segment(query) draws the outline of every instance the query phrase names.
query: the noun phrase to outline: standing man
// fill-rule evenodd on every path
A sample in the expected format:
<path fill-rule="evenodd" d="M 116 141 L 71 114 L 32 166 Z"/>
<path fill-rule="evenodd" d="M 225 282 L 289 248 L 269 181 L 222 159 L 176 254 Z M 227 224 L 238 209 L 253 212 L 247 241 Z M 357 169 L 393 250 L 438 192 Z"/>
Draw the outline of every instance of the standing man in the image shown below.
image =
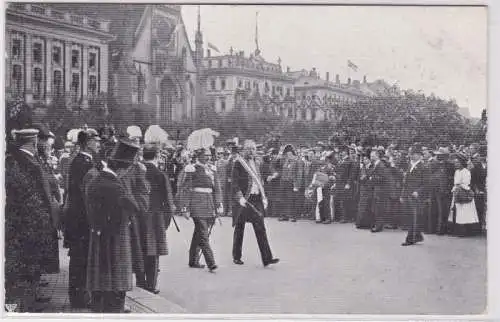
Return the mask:
<path fill-rule="evenodd" d="M 137 211 L 137 205 L 134 199 L 121 184 L 117 172 L 121 169 L 127 169 L 133 162 L 140 147 L 130 142 L 120 141 L 107 165 L 91 183 L 88 190 L 90 237 L 86 286 L 88 290 L 92 292 L 92 311 L 100 313 L 130 313 L 125 310 L 125 298 L 126 292 L 132 290 L 132 262 L 130 220 L 129 214 Z"/>
<path fill-rule="evenodd" d="M 168 255 L 167 240 L 166 232 L 170 224 L 172 216 L 174 215 L 176 210 L 173 199 L 170 182 L 165 174 L 159 170 L 158 165 L 160 157 L 160 150 L 151 144 L 144 147 L 143 156 L 146 168 L 146 178 L 151 189 L 149 196 L 149 208 L 145 215 L 139 218 L 142 244 L 143 248 L 145 269 L 146 289 L 154 294 L 158 294 L 157 283 L 159 268 L 159 256 Z"/>
<path fill-rule="evenodd" d="M 333 152 L 328 152 L 325 156 L 325 163 L 319 167 L 318 172 L 323 175 L 324 181 L 319 189 L 317 189 L 317 211 L 320 214 L 316 214 L 316 223 L 331 224 L 335 216 L 335 209 L 334 196 L 333 192 L 335 185 L 336 179 L 335 164 L 334 166 L 335 159 Z M 314 175 L 319 177 L 319 175 Z"/>
<path fill-rule="evenodd" d="M 268 206 L 268 202 L 263 183 L 258 166 L 255 161 L 256 145 L 254 141 L 246 140 L 244 146 L 243 157 L 238 157 L 235 161 L 232 174 L 233 218 L 234 233 L 233 246 L 233 262 L 238 265 L 242 265 L 245 263 L 241 260 L 242 254 L 242 247 L 245 225 L 247 221 L 252 223 L 260 251 L 263 264 L 265 267 L 271 264 L 275 264 L 279 262 L 279 258 L 273 258 L 267 237 L 264 221 L 264 213 Z"/>
<path fill-rule="evenodd" d="M 423 206 L 425 198 L 426 184 L 425 176 L 426 172 L 425 166 L 422 162 L 422 149 L 419 144 L 415 144 L 411 149 L 410 154 L 410 163 L 408 171 L 405 176 L 401 197 L 400 201 L 406 205 L 411 216 L 412 221 L 411 221 L 406 239 L 402 246 L 408 246 L 413 245 L 424 240 L 422 232 L 423 228 L 422 222 L 423 220 Z"/>
<path fill-rule="evenodd" d="M 340 212 L 339 217 L 341 223 L 346 223 L 351 221 L 353 215 L 349 206 L 353 196 L 354 173 L 354 162 L 350 159 L 347 145 L 339 147 L 340 153 L 340 157 L 341 159 L 336 168 L 337 178 L 336 176 L 335 197 L 337 202 L 338 200 L 339 212 Z"/>
<path fill-rule="evenodd" d="M 375 223 L 371 230 L 374 233 L 382 231 L 385 224 L 389 224 L 389 220 L 388 217 L 390 214 L 388 210 L 388 204 L 390 193 L 390 175 L 389 170 L 386 165 L 382 160 L 383 154 L 383 150 L 376 150 L 371 152 L 371 158 L 373 165 L 373 167 L 370 172 L 369 179 L 373 188 L 373 199 Z"/>
<path fill-rule="evenodd" d="M 295 208 L 295 206 L 299 192 L 301 181 L 302 183 L 302 170 L 298 161 L 296 153 L 292 145 L 289 144 L 284 147 L 281 176 L 281 206 L 282 216 L 278 221 L 287 221 L 291 219 L 292 222 L 296 222 L 297 212 L 301 210 Z"/>
<path fill-rule="evenodd" d="M 93 161 L 99 152 L 100 148 L 100 139 L 97 132 L 92 129 L 83 130 L 78 133 L 78 143 L 80 147 L 80 151 L 74 158 L 70 166 L 68 181 L 68 210 L 64 220 L 65 228 L 64 234 L 65 242 L 69 249 L 68 254 L 70 258 L 69 267 L 69 297 L 70 303 L 73 308 L 86 308 L 89 300 L 86 296 L 86 283 L 87 261 L 89 242 L 89 224 L 87 219 L 86 208 L 84 200 L 83 181 L 84 177 L 90 169 L 94 166 Z"/>
<path fill-rule="evenodd" d="M 205 266 L 199 263 L 198 249 L 201 249 L 210 272 L 214 271 L 218 268 L 215 262 L 214 255 L 209 243 L 209 231 L 215 222 L 216 212 L 220 215 L 223 211 L 220 183 L 218 181 L 215 167 L 206 164 L 211 156 L 210 150 L 206 149 L 200 149 L 196 151 L 197 162 L 194 165 L 190 164 L 186 165 L 184 169 L 185 176 L 180 187 L 179 196 L 181 211 L 185 217 L 192 217 L 195 226 L 189 252 L 189 267 L 194 268 L 204 268 Z"/>

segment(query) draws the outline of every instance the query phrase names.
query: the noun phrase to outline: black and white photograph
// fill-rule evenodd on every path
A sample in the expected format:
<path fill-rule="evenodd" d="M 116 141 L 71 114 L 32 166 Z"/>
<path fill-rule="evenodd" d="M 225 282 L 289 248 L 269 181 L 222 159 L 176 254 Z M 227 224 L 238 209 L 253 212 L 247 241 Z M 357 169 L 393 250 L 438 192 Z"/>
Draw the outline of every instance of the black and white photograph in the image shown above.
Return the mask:
<path fill-rule="evenodd" d="M 288 315 L 347 315 L 487 317 L 491 305 L 487 245 L 492 234 L 488 197 L 492 179 L 488 174 L 488 116 L 489 33 L 487 5 L 310 4 L 121 2 L 74 1 L 58 2 L 4 2 L 4 98 L 5 102 L 3 316 L 8 318 L 34 312 L 45 318 L 61 312 L 66 317 L 125 317 L 146 318 L 158 315 L 226 317 Z"/>

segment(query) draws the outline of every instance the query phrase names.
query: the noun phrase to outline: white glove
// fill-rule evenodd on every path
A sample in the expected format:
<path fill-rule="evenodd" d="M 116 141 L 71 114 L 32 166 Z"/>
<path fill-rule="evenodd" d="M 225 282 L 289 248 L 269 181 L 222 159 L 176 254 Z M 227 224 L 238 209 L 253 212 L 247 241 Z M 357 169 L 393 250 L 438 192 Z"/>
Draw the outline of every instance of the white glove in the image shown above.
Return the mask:
<path fill-rule="evenodd" d="M 298 192 L 300 190 L 297 188 L 293 188 L 294 193 L 295 192 Z"/>
<path fill-rule="evenodd" d="M 239 200 L 239 202 L 240 206 L 245 207 L 246 207 L 246 199 L 243 197 L 242 196 Z"/>
<path fill-rule="evenodd" d="M 267 209 L 268 205 L 268 200 L 266 199 L 261 200 L 263 201 L 263 205 L 264 209 Z"/>

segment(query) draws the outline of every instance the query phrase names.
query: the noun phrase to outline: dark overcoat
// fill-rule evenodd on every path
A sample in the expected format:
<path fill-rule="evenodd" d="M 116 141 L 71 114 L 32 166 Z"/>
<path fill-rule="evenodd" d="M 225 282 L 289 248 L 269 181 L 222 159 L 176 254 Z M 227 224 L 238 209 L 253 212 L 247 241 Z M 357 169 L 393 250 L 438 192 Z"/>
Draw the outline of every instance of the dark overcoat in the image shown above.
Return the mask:
<path fill-rule="evenodd" d="M 427 189 L 426 172 L 427 171 L 424 164 L 420 161 L 411 172 L 411 165 L 408 165 L 407 170 L 404 177 L 404 181 L 402 190 L 401 195 L 403 198 L 407 198 L 411 196 L 413 192 L 418 192 L 418 199 L 422 200 L 426 198 Z"/>
<path fill-rule="evenodd" d="M 353 161 L 348 158 L 339 162 L 336 167 L 336 171 L 337 177 L 336 175 L 335 198 L 338 200 L 343 201 L 347 200 L 352 199 L 353 195 L 354 185 L 354 174 L 355 176 L 354 167 L 355 165 Z M 349 189 L 344 189 L 347 184 L 350 186 Z"/>
<path fill-rule="evenodd" d="M 76 250 L 86 248 L 82 246 L 88 243 L 89 233 L 89 228 L 87 219 L 83 188 L 83 178 L 93 166 L 92 158 L 82 153 L 78 153 L 74 158 L 70 165 L 68 181 L 68 200 L 67 211 L 64 215 L 64 243 L 70 250 L 68 254 L 69 256 L 73 255 Z"/>
<path fill-rule="evenodd" d="M 168 254 L 167 237 L 166 232 L 170 224 L 173 214 L 173 199 L 170 182 L 167 181 L 167 176 L 152 163 L 145 163 L 146 169 L 146 179 L 150 185 L 149 207 L 144 216 L 139 217 L 143 250 L 145 256 L 160 256 Z"/>
<path fill-rule="evenodd" d="M 89 291 L 128 291 L 132 289 L 132 258 L 129 213 L 137 210 L 135 200 L 129 195 L 115 175 L 106 171 L 102 171 L 97 178 L 93 180 L 89 189 L 88 199 L 89 203 L 89 222 L 91 228 L 87 269 L 87 287 Z"/>
<path fill-rule="evenodd" d="M 5 275 L 7 284 L 13 280 L 25 278 L 36 278 L 36 274 L 42 272 L 46 273 L 58 263 L 58 252 L 54 252 L 53 244 L 54 240 L 52 233 L 54 228 L 52 224 L 51 213 L 50 188 L 48 183 L 44 177 L 42 168 L 37 159 L 11 146 L 6 155 L 5 185 L 6 189 L 5 230 Z"/>
<path fill-rule="evenodd" d="M 146 174 L 146 167 L 141 163 L 135 162 L 129 168 L 121 170 L 117 173 L 120 181 L 129 195 L 131 195 L 137 205 L 137 211 L 129 212 L 129 219 L 131 223 L 130 227 L 131 231 L 131 242 L 132 250 L 133 268 L 135 273 L 140 273 L 144 272 L 144 257 L 141 238 L 140 223 L 140 217 L 145 216 L 146 211 L 149 209 L 149 196 L 150 188 L 145 176 Z"/>

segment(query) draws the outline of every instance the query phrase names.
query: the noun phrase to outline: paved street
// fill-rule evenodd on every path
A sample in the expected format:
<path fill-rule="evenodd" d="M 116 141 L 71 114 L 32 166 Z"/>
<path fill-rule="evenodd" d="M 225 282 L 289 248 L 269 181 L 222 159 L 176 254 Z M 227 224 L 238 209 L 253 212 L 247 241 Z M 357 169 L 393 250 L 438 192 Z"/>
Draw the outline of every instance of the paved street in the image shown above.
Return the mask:
<path fill-rule="evenodd" d="M 223 226 L 215 225 L 212 235 L 212 244 L 219 269 L 214 275 L 207 271 L 188 268 L 188 250 L 193 228 L 193 222 L 177 217 L 182 233 L 176 232 L 173 223 L 168 232 L 170 255 L 161 258 L 160 287 L 162 296 L 194 313 L 235 313 L 374 314 L 481 314 L 486 308 L 486 239 L 482 237 L 464 239 L 446 236 L 426 235 L 423 245 L 408 247 L 400 247 L 406 232 L 399 230 L 374 234 L 364 230 L 357 230 L 350 224 L 318 225 L 311 221 L 288 222 L 282 223 L 272 218 L 266 220 L 271 247 L 275 256 L 280 258 L 281 262 L 273 267 L 263 268 L 252 226 L 247 224 L 244 242 L 243 259 L 246 265 L 238 266 L 231 263 L 232 230 L 229 218 L 223 218 Z"/>

